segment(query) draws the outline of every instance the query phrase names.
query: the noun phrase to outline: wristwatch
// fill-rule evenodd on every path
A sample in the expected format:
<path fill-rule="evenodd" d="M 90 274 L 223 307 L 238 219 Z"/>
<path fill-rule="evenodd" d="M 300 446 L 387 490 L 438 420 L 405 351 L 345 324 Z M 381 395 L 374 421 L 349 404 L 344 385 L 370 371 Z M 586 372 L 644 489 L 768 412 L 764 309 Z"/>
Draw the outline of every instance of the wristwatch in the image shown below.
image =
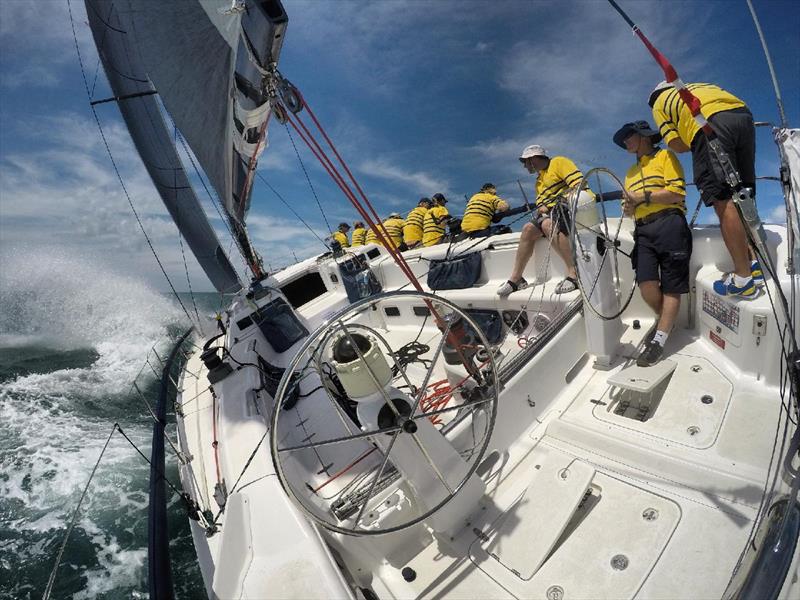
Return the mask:
<path fill-rule="evenodd" d="M 644 205 L 649 206 L 651 202 L 651 195 L 652 195 L 650 191 L 645 191 L 644 194 Z"/>

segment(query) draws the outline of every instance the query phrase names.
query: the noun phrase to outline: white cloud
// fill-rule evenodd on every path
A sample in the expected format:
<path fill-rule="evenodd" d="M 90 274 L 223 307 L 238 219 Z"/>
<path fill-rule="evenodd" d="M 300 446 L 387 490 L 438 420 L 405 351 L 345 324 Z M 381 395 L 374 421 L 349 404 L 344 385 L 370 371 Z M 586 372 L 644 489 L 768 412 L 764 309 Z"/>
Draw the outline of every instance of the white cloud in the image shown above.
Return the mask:
<path fill-rule="evenodd" d="M 549 27 L 540 29 L 536 37 L 516 43 L 501 62 L 498 80 L 501 87 L 514 93 L 526 107 L 531 120 L 539 120 L 546 115 L 551 124 L 570 129 L 617 121 L 633 112 L 644 114 L 648 112 L 644 98 L 655 83 L 663 78 L 660 69 L 638 39 L 631 35 L 627 35 L 619 17 L 603 2 L 583 2 L 579 6 L 564 3 L 548 14 Z M 690 48 L 680 42 L 703 30 L 710 9 L 693 9 L 690 19 L 674 4 L 640 2 L 636 6 L 638 14 L 648 14 L 648 23 L 658 23 L 658 38 L 670 40 L 670 48 Z M 688 82 L 703 65 L 701 54 L 678 51 L 672 58 Z"/>
<path fill-rule="evenodd" d="M 0 74 L 0 85 L 7 88 L 28 87 L 54 87 L 62 81 L 64 76 L 64 66 L 69 63 L 77 64 L 75 41 L 70 23 L 67 2 L 33 2 L 21 0 L 5 0 L 0 3 L 0 53 L 3 57 L 3 68 Z M 84 3 L 78 0 L 71 0 L 70 4 L 74 20 L 76 35 L 86 66 L 97 57 L 88 25 Z"/>
<path fill-rule="evenodd" d="M 93 121 L 71 113 L 60 113 L 53 116 L 41 118 L 10 134 L 16 136 L 22 132 L 31 139 L 47 140 L 46 145 L 5 153 L 0 161 L 0 251 L 4 255 L 23 249 L 58 246 L 74 255 L 89 254 L 102 256 L 109 264 L 126 267 L 145 274 L 152 284 L 162 289 L 166 286 L 122 190 Z M 126 187 L 145 229 L 176 287 L 185 290 L 186 282 L 178 231 L 168 214 L 140 161 L 126 130 L 119 122 L 111 121 L 104 124 L 104 132 Z M 207 279 L 189 251 L 185 248 L 191 279 L 196 290 L 211 289 Z"/>
<path fill-rule="evenodd" d="M 764 219 L 766 223 L 786 224 L 786 210 L 784 205 L 778 204 L 767 213 Z"/>
<path fill-rule="evenodd" d="M 441 192 L 447 195 L 450 191 L 450 184 L 445 179 L 423 171 L 416 171 L 406 170 L 392 163 L 389 159 L 383 158 L 365 160 L 359 164 L 359 171 L 364 175 L 393 182 L 399 184 L 410 192 L 412 197 L 418 194 L 430 194 Z"/>

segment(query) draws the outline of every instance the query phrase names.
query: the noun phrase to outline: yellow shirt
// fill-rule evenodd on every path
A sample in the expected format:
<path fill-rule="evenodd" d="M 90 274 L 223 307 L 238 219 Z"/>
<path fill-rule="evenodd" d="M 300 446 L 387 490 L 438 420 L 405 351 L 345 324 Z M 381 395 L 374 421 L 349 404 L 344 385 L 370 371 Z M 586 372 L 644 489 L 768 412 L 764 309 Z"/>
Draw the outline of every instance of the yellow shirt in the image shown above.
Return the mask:
<path fill-rule="evenodd" d="M 346 234 L 340 231 L 337 231 L 332 234 L 333 239 L 339 242 L 342 248 L 349 247 L 348 239 Z"/>
<path fill-rule="evenodd" d="M 654 154 L 642 157 L 628 169 L 624 182 L 626 190 L 633 192 L 654 191 L 665 189 L 676 193 L 685 196 L 685 185 L 683 169 L 677 157 L 672 151 L 665 149 L 660 149 Z M 648 205 L 642 204 L 636 205 L 634 215 L 635 219 L 640 219 L 648 215 L 670 208 L 679 208 L 686 214 L 685 201 L 675 204 L 664 204 L 652 202 Z"/>
<path fill-rule="evenodd" d="M 365 244 L 366 234 L 367 234 L 366 229 L 358 227 L 353 230 L 352 237 L 352 246 L 360 246 Z"/>
<path fill-rule="evenodd" d="M 373 243 L 375 244 L 382 245 L 382 243 L 378 237 L 374 229 L 370 228 L 367 232 L 365 242 L 367 244 Z"/>
<path fill-rule="evenodd" d="M 653 119 L 666 144 L 678 137 L 689 147 L 700 128 L 695 121 L 688 107 L 681 99 L 674 88 L 663 92 L 657 97 L 652 110 Z M 701 102 L 701 113 L 706 118 L 722 111 L 746 107 L 744 102 L 716 85 L 704 83 L 693 83 L 686 86 Z"/>
<path fill-rule="evenodd" d="M 403 240 L 404 219 L 399 218 L 390 218 L 383 222 L 383 225 L 391 240 L 395 247 L 399 247 Z"/>
<path fill-rule="evenodd" d="M 449 215 L 445 206 L 436 206 L 427 211 L 424 221 L 423 236 L 423 246 L 431 246 L 437 244 L 444 235 L 445 230 L 444 219 L 441 218 Z"/>
<path fill-rule="evenodd" d="M 508 204 L 495 194 L 481 192 L 472 196 L 467 204 L 461 226 L 462 231 L 467 232 L 472 232 L 485 229 L 490 226 L 493 217 L 496 212 L 508 209 Z"/>
<path fill-rule="evenodd" d="M 581 172 L 571 160 L 562 156 L 556 156 L 551 159 L 547 168 L 539 172 L 536 183 L 536 205 L 551 208 L 556 204 L 559 198 L 564 196 L 570 188 L 577 186 L 583 176 Z"/>
<path fill-rule="evenodd" d="M 428 211 L 423 206 L 418 206 L 409 212 L 405 221 L 405 225 L 403 230 L 404 240 L 408 245 L 421 241 L 423 236 L 424 222 L 425 216 Z"/>

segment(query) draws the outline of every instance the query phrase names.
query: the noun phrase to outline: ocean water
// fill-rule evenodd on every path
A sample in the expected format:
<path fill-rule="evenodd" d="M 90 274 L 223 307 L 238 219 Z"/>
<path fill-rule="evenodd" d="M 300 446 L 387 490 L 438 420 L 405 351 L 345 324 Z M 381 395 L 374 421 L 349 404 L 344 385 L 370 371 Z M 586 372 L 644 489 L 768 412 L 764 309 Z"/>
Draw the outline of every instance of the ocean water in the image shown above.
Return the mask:
<path fill-rule="evenodd" d="M 158 388 L 156 377 L 144 361 L 153 346 L 164 357 L 176 336 L 187 328 L 188 320 L 175 301 L 131 277 L 107 271 L 88 261 L 26 256 L 26 260 L 5 259 L 0 277 L 0 599 L 41 598 L 73 510 L 115 421 L 149 457 L 152 420 L 131 385 L 139 373 L 138 384 L 153 405 Z M 147 516 L 149 467 L 119 433 L 114 435 L 92 483 L 55 579 L 53 598 L 147 598 Z M 205 597 L 201 576 L 196 565 L 188 522 L 180 503 L 173 496 L 169 508 L 173 577 L 178 598 Z M 209 315 L 219 308 L 218 294 L 200 294 L 196 296 L 200 315 Z M 176 463 L 167 446 L 167 477 L 179 486 Z M 183 297 L 188 309 L 193 312 L 191 300 Z"/>

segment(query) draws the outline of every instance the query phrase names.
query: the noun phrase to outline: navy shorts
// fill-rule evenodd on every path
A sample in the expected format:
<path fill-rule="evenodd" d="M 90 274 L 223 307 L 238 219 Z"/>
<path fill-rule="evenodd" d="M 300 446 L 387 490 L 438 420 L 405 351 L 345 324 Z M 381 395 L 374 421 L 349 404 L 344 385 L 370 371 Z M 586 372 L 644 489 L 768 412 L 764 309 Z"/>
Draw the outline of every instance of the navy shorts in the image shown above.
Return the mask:
<path fill-rule="evenodd" d="M 737 171 L 744 186 L 755 189 L 755 131 L 752 115 L 748 109 L 743 107 L 713 114 L 708 120 L 712 128 L 716 133 L 721 144 Z M 691 143 L 694 181 L 701 195 L 701 199 L 706 206 L 712 206 L 715 200 L 730 200 L 734 192 L 727 182 L 717 160 L 710 149 L 706 136 L 700 130 Z"/>
<path fill-rule="evenodd" d="M 634 235 L 635 244 L 631 258 L 637 283 L 649 281 L 660 281 L 662 293 L 679 294 L 689 293 L 689 266 L 692 249 L 692 237 L 685 216 L 673 213 L 644 225 L 637 226 Z"/>

